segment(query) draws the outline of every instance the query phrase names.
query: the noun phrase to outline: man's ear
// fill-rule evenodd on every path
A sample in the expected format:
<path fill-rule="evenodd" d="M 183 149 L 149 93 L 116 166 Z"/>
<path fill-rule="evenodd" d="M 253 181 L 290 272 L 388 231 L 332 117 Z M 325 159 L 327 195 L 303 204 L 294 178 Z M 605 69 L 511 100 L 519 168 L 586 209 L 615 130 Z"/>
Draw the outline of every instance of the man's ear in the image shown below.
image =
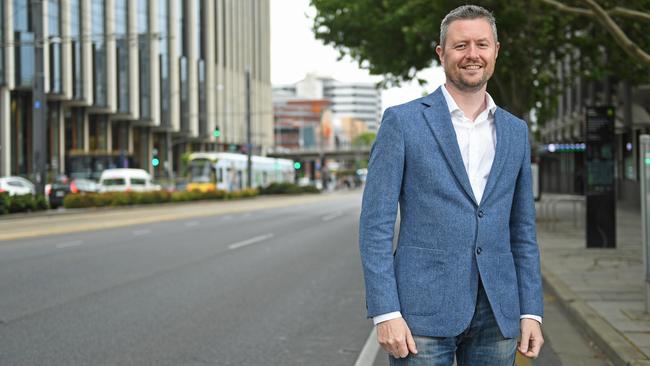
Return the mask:
<path fill-rule="evenodd" d="M 439 45 L 437 45 L 435 50 L 439 58 L 440 64 L 441 66 L 445 66 L 443 64 L 444 60 L 443 55 L 444 57 L 444 52 L 443 48 Z M 497 49 L 498 51 L 498 48 Z"/>
<path fill-rule="evenodd" d="M 500 43 L 498 42 L 497 41 L 496 45 L 495 60 L 498 56 L 498 55 L 500 47 Z"/>

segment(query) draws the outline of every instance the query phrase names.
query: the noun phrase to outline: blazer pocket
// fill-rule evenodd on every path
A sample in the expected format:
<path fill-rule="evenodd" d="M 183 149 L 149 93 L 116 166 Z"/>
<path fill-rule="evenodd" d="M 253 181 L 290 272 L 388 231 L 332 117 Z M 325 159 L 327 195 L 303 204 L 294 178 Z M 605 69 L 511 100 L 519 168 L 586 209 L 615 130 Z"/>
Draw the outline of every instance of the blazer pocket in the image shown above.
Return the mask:
<path fill-rule="evenodd" d="M 395 272 L 401 309 L 404 314 L 417 315 L 432 315 L 439 312 L 445 296 L 445 290 L 450 284 L 445 282 L 445 274 L 446 253 L 439 250 L 400 245 L 397 250 L 397 254 L 395 258 Z"/>
<path fill-rule="evenodd" d="M 508 253 L 499 256 L 498 266 L 499 274 L 499 296 L 500 307 L 503 315 L 509 318 L 520 318 L 519 291 L 517 276 L 512 253 Z"/>

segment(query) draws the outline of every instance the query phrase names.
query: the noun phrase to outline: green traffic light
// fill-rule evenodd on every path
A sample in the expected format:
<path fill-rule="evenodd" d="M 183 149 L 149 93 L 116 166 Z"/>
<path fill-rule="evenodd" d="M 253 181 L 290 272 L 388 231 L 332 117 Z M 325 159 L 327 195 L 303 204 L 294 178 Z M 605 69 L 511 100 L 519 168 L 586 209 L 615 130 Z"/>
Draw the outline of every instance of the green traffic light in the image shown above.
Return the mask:
<path fill-rule="evenodd" d="M 158 158 L 153 158 L 152 161 L 152 165 L 153 167 L 157 167 L 160 163 L 160 162 Z"/>
<path fill-rule="evenodd" d="M 297 170 L 301 169 L 301 165 L 302 166 L 300 162 L 295 162 L 294 164 L 294 168 Z"/>
<path fill-rule="evenodd" d="M 646 165 L 650 165 L 650 158 L 645 158 L 645 163 Z"/>
<path fill-rule="evenodd" d="M 221 133 L 219 129 L 215 129 L 213 132 L 213 136 L 216 138 L 220 137 L 221 135 Z"/>

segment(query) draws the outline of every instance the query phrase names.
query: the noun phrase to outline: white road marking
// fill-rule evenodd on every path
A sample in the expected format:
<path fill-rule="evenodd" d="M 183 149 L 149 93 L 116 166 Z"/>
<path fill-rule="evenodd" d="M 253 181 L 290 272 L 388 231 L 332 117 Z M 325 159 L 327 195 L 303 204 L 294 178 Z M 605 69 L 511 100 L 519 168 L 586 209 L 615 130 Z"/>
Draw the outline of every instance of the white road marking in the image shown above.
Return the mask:
<path fill-rule="evenodd" d="M 377 354 L 380 348 L 380 346 L 377 340 L 375 328 L 373 327 L 369 336 L 365 343 L 365 344 L 356 361 L 354 366 L 370 366 L 374 364 Z"/>
<path fill-rule="evenodd" d="M 137 236 L 146 235 L 152 232 L 148 229 L 144 229 L 142 230 L 138 230 L 133 232 L 133 235 Z"/>
<path fill-rule="evenodd" d="M 325 216 L 322 219 L 323 222 L 329 221 L 342 216 L 343 214 L 343 212 L 335 212 L 335 213 Z"/>
<path fill-rule="evenodd" d="M 267 240 L 274 236 L 274 234 L 270 233 L 268 234 L 262 235 L 238 242 L 229 245 L 227 248 L 231 250 L 240 248 L 246 246 L 250 245 Z"/>
<path fill-rule="evenodd" d="M 81 240 L 70 241 L 72 242 L 61 243 L 56 245 L 56 248 L 60 249 L 74 247 L 79 246 L 83 244 L 83 241 Z"/>
<path fill-rule="evenodd" d="M 190 222 L 186 222 L 185 225 L 187 227 L 191 227 L 199 225 L 197 221 L 192 221 Z"/>

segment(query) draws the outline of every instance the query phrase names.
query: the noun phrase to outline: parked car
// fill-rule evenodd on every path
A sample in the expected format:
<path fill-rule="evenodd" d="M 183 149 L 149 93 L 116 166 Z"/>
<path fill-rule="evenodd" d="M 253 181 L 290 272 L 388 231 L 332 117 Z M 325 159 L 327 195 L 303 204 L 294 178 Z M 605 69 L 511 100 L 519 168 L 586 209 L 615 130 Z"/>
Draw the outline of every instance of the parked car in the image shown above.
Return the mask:
<path fill-rule="evenodd" d="M 28 180 L 24 178 L 16 176 L 9 176 L 5 177 L 0 177 L 0 193 L 7 192 L 10 196 L 30 194 L 35 195 L 36 192 L 34 184 Z"/>
<path fill-rule="evenodd" d="M 152 179 L 148 172 L 142 169 L 120 168 L 118 169 L 107 169 L 102 172 L 99 183 L 100 185 L 100 192 L 127 191 L 133 191 L 140 192 L 161 190 L 161 186 L 153 183 Z"/>
<path fill-rule="evenodd" d="M 64 198 L 69 194 L 99 192 L 99 185 L 94 181 L 87 179 L 80 178 L 74 179 L 69 179 L 65 176 L 61 176 L 53 183 L 46 185 L 45 189 L 46 197 L 47 197 L 51 208 L 56 208 L 63 205 Z"/>

